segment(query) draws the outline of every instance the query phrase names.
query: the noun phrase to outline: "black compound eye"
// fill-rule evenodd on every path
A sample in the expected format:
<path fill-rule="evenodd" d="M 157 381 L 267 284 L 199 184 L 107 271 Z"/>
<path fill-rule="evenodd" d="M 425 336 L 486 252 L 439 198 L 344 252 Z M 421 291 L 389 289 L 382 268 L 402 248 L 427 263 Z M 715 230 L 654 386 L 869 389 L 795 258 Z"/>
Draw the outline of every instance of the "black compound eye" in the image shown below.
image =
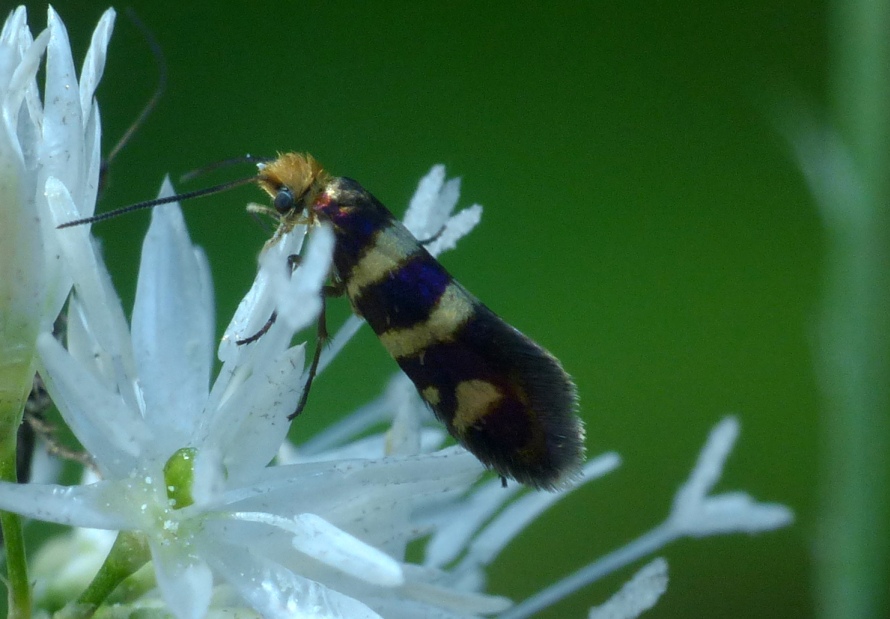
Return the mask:
<path fill-rule="evenodd" d="M 278 191 L 274 199 L 273 204 L 274 208 L 281 214 L 286 214 L 294 208 L 294 196 L 290 189 L 286 187 L 282 187 Z"/>

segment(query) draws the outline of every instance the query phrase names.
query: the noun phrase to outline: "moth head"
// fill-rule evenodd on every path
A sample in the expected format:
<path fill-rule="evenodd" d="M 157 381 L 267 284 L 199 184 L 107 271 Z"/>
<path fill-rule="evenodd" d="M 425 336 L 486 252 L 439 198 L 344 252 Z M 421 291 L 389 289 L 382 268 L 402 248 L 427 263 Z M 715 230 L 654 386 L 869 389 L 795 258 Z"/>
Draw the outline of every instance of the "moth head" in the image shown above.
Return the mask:
<path fill-rule="evenodd" d="M 296 153 L 283 153 L 271 162 L 260 164 L 256 183 L 272 197 L 272 206 L 281 225 L 288 229 L 299 223 L 305 223 L 305 215 L 311 215 L 312 211 L 311 206 L 330 178 L 322 167 L 311 155 Z"/>

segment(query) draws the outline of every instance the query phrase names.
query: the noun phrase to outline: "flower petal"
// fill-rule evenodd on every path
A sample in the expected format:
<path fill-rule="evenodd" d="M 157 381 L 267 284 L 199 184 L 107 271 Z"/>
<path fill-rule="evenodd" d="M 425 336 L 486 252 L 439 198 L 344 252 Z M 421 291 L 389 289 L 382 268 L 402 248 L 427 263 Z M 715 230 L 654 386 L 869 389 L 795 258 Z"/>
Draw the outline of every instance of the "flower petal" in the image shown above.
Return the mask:
<path fill-rule="evenodd" d="M 289 342 L 293 332 L 282 328 L 286 321 L 277 321 L 264 336 L 249 346 L 240 346 L 235 343 L 258 333 L 276 308 L 277 287 L 282 279 L 288 277 L 288 256 L 300 253 L 305 235 L 305 226 L 297 226 L 290 232 L 281 237 L 277 243 L 264 249 L 260 259 L 260 268 L 252 287 L 239 305 L 225 332 L 219 348 L 218 357 L 225 363 L 236 362 L 248 352 L 253 350 L 275 329 L 280 330 Z"/>
<path fill-rule="evenodd" d="M 87 227 L 79 226 L 59 231 L 58 238 L 62 254 L 62 261 L 73 280 L 83 311 L 82 321 L 94 345 L 90 353 L 102 356 L 102 367 L 108 380 L 115 385 L 130 408 L 141 411 L 143 406 L 141 394 L 136 383 L 136 375 L 129 330 L 122 307 L 98 250 L 91 241 Z M 72 219 L 78 216 L 72 197 L 66 186 L 51 176 L 46 182 L 46 197 L 56 225 Z"/>
<path fill-rule="evenodd" d="M 83 201 L 80 207 L 81 218 L 94 214 L 99 187 L 102 157 L 101 152 L 101 127 L 98 104 L 93 96 L 104 71 L 107 48 L 113 29 L 115 14 L 114 9 L 110 8 L 104 12 L 95 29 L 81 71 L 79 87 L 82 112 L 85 127 L 84 136 L 84 159 L 86 171 Z"/>
<path fill-rule="evenodd" d="M 301 393 L 303 383 L 302 376 L 306 346 L 302 345 L 287 350 L 248 378 L 233 396 L 224 401 L 217 410 L 206 411 L 197 435 L 197 444 L 203 444 L 224 454 L 225 467 L 229 474 L 229 484 L 235 486 L 254 478 L 257 470 L 268 465 L 285 439 L 289 425 L 288 417 L 294 410 Z"/>
<path fill-rule="evenodd" d="M 404 582 L 404 577 L 398 562 L 391 557 L 332 525 L 322 518 L 314 514 L 304 513 L 294 517 L 295 527 L 292 543 L 297 550 L 343 572 L 373 584 L 388 587 L 398 586 Z"/>
<path fill-rule="evenodd" d="M 333 231 L 330 226 L 321 225 L 314 228 L 302 253 L 302 261 L 296 271 L 285 278 L 277 277 L 276 288 L 276 307 L 279 318 L 287 321 L 291 329 L 295 332 L 309 325 L 317 318 L 322 306 L 321 288 L 330 273 L 335 240 Z M 260 263 L 265 264 L 268 259 L 264 256 Z M 280 260 L 277 255 L 270 258 Z M 275 271 L 281 273 L 280 268 Z"/>
<path fill-rule="evenodd" d="M 437 569 L 433 569 L 409 564 L 404 567 L 407 582 L 400 592 L 402 596 L 430 605 L 429 611 L 446 609 L 462 616 L 488 615 L 502 612 L 512 606 L 512 601 L 505 597 L 486 594 L 456 586 L 450 573 Z"/>
<path fill-rule="evenodd" d="M 168 608 L 179 619 L 203 619 L 209 607 L 213 584 L 213 578 L 209 565 L 202 560 L 197 558 L 197 554 L 183 547 L 182 539 L 171 545 L 150 540 L 150 546 L 159 588 Z"/>
<path fill-rule="evenodd" d="M 45 101 L 42 139 L 39 144 L 41 161 L 43 168 L 38 179 L 38 188 L 51 176 L 57 178 L 69 191 L 75 204 L 79 206 L 83 202 L 85 172 L 83 119 L 76 73 L 71 53 L 67 32 L 57 13 L 50 6 L 47 19 L 50 38 L 47 49 Z"/>
<path fill-rule="evenodd" d="M 403 223 L 414 236 L 420 239 L 429 238 L 437 233 L 455 206 L 459 192 L 459 179 L 455 179 L 450 185 L 447 200 L 441 200 L 446 174 L 445 165 L 437 164 L 420 180 L 403 218 Z"/>
<path fill-rule="evenodd" d="M 19 116 L 27 91 L 35 82 L 35 77 L 44 52 L 50 40 L 50 35 L 48 31 L 44 31 L 25 49 L 13 71 L 8 77 L 8 82 L 0 92 L 4 93 L 2 102 L 3 121 L 7 138 L 11 140 L 17 157 L 21 165 L 24 165 L 25 157 L 20 141 L 16 138 L 20 125 Z M 5 42 L 3 56 L 9 56 L 11 61 L 18 55 L 12 50 L 21 43 L 17 40 L 8 40 L 8 48 Z M 22 27 L 27 33 L 27 26 L 23 25 Z M 16 15 L 25 15 L 23 11 Z M 5 68 L 4 73 L 9 71 Z M 32 195 L 29 199 L 34 200 Z"/>
<path fill-rule="evenodd" d="M 43 365 L 41 372 L 50 395 L 68 425 L 105 475 L 119 478 L 128 476 L 135 468 L 143 446 L 153 443 L 153 435 L 140 416 L 127 407 L 118 394 L 111 392 L 92 374 L 70 356 L 54 337 L 47 333 L 42 333 L 38 339 L 38 351 Z"/>
<path fill-rule="evenodd" d="M 103 481 L 88 485 L 68 486 L 45 484 L 19 484 L 8 482 L 0 482 L 0 509 L 15 512 L 31 518 L 71 526 L 102 529 L 126 529 L 132 526 L 132 514 L 116 509 L 108 509 L 123 496 L 121 483 L 116 481 Z"/>
<path fill-rule="evenodd" d="M 205 554 L 213 560 L 214 569 L 224 576 L 251 606 L 266 619 L 344 619 L 382 619 L 379 615 L 357 600 L 330 589 L 319 583 L 307 579 L 269 561 L 256 557 L 242 548 L 214 544 Z"/>
<path fill-rule="evenodd" d="M 444 228 L 435 240 L 425 246 L 428 252 L 435 257 L 455 247 L 457 242 L 475 228 L 481 220 L 482 210 L 481 205 L 475 204 L 462 210 L 451 218 L 444 224 Z"/>
<path fill-rule="evenodd" d="M 106 58 L 107 47 L 110 40 L 113 29 L 115 17 L 115 12 L 113 8 L 108 8 L 103 14 L 94 30 L 89 47 L 85 56 L 80 76 L 79 90 L 82 118 L 87 120 L 90 116 L 94 101 L 93 100 L 94 94 L 103 74 Z"/>
<path fill-rule="evenodd" d="M 527 493 L 506 508 L 480 532 L 470 545 L 466 556 L 461 565 L 488 565 L 515 536 L 537 518 L 538 515 L 566 496 L 586 483 L 616 469 L 620 464 L 620 458 L 616 453 L 610 452 L 588 461 L 582 469 L 582 477 L 581 482 L 562 492 L 547 492 Z"/>
<path fill-rule="evenodd" d="M 178 204 L 169 204 L 153 208 L 150 227 L 144 241 L 132 321 L 132 336 L 134 356 L 145 399 L 147 420 L 150 425 L 164 430 L 159 436 L 158 452 L 167 456 L 188 441 L 200 420 L 208 395 L 214 344 L 214 311 L 212 290 L 209 286 L 209 267 L 203 252 L 191 244 Z M 174 195 L 170 182 L 166 180 L 158 197 Z"/>
<path fill-rule="evenodd" d="M 662 594 L 666 591 L 668 582 L 668 564 L 663 558 L 658 557 L 643 567 L 608 600 L 602 605 L 590 609 L 588 619 L 634 619 L 655 605 Z"/>

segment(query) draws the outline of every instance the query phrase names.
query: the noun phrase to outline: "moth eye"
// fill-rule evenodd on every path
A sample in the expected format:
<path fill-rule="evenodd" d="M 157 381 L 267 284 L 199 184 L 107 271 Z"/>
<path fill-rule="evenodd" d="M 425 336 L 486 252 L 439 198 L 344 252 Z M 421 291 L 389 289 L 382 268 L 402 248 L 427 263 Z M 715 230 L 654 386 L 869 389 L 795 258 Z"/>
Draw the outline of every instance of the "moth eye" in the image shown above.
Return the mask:
<path fill-rule="evenodd" d="M 286 214 L 294 208 L 294 196 L 290 189 L 286 187 L 282 187 L 278 191 L 274 199 L 273 204 L 274 208 L 281 214 Z"/>

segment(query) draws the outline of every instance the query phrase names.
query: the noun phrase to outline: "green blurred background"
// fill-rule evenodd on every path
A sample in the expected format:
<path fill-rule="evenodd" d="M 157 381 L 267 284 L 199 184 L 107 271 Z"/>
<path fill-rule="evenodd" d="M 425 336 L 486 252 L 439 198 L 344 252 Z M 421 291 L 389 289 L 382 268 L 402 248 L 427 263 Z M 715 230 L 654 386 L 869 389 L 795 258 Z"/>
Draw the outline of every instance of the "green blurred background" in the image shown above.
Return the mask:
<path fill-rule="evenodd" d="M 142 20 L 155 32 L 169 64 L 169 88 L 151 118 L 115 162 L 100 211 L 155 196 L 163 174 L 174 175 L 236 154 L 310 151 L 336 174 L 355 177 L 400 216 L 420 177 L 436 162 L 463 179 L 461 205 L 483 204 L 483 224 L 442 260 L 459 280 L 507 320 L 557 354 L 578 382 L 591 455 L 615 449 L 625 458 L 620 471 L 573 494 L 518 538 L 491 569 L 489 590 L 518 600 L 652 527 L 666 515 L 674 490 L 685 479 L 711 426 L 725 414 L 739 415 L 743 431 L 719 490 L 745 489 L 758 499 L 787 503 L 799 516 L 794 527 L 774 533 L 683 541 L 665 550 L 672 582 L 651 617 L 812 617 L 812 564 L 816 527 L 817 451 L 820 401 L 812 350 L 822 277 L 823 240 L 818 214 L 776 123 L 775 105 L 822 107 L 826 95 L 827 6 L 811 1 L 724 3 L 561 2 L 557 3 L 414 3 L 270 2 L 132 2 Z M 257 253 L 267 235 L 243 211 L 247 201 L 264 199 L 254 187 L 191 203 L 185 212 L 194 240 L 206 248 L 215 277 L 220 333 L 255 274 Z M 367 329 L 317 382 L 308 408 L 292 432 L 307 435 L 375 396 L 396 367 Z M 138 30 L 120 14 L 99 96 L 106 149 L 122 134 L 156 86 L 157 64 Z M 139 246 L 149 217 L 142 213 L 96 226 L 125 305 L 132 305 Z M 80 60 L 105 2 L 56 1 Z M 632 572 L 628 570 L 581 592 L 541 616 L 583 618 L 589 606 L 603 602 Z M 250 173 L 250 167 L 214 174 L 181 188 L 190 189 Z M 45 5 L 28 2 L 31 23 L 43 27 Z M 346 302 L 334 303 L 334 317 L 346 316 Z"/>

